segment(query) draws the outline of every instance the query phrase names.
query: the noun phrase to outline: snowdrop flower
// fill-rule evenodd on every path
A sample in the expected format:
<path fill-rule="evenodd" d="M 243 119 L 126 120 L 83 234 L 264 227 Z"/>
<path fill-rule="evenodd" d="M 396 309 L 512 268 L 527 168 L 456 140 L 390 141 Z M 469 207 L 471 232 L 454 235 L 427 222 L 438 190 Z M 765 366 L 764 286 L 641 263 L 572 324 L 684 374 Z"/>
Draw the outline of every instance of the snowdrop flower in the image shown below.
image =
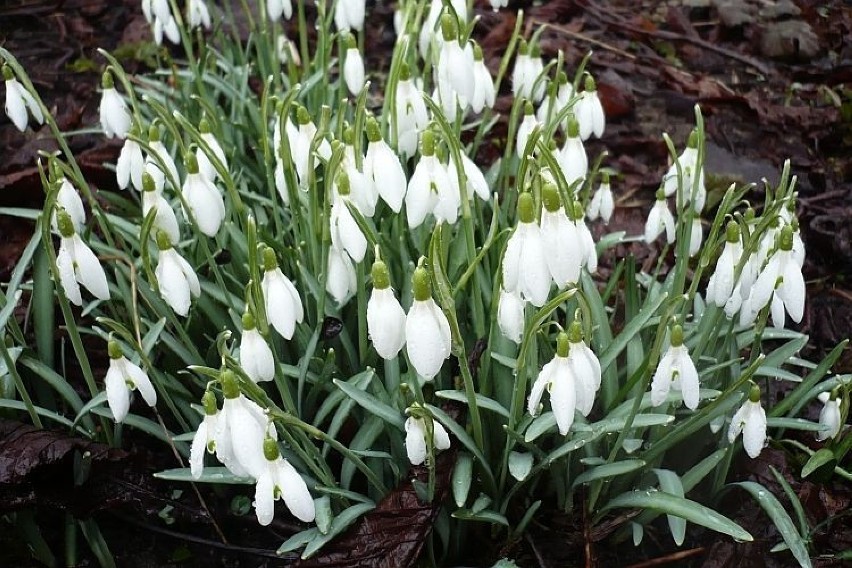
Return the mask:
<path fill-rule="evenodd" d="M 568 105 L 574 93 L 572 84 L 568 82 L 566 74 L 561 71 L 557 73 L 556 80 L 549 85 L 547 95 L 542 100 L 537 112 L 537 117 L 540 123 L 545 124 L 555 119 Z M 562 124 L 563 127 L 567 125 L 566 119 L 563 119 Z"/>
<path fill-rule="evenodd" d="M 696 172 L 698 176 L 697 182 L 698 186 L 695 201 L 693 205 L 694 211 L 699 212 L 703 209 L 706 196 L 703 167 L 699 168 L 698 159 L 698 130 L 693 130 L 690 135 L 686 147 L 682 153 L 671 166 L 663 178 L 663 186 L 666 196 L 671 196 L 677 192 L 680 180 L 682 178 L 683 195 L 686 203 L 690 203 L 694 187 Z M 678 163 L 680 167 L 680 178 L 678 174 Z"/>
<path fill-rule="evenodd" d="M 685 345 L 683 345 L 683 331 L 681 325 L 674 325 L 671 330 L 669 347 L 661 359 L 652 379 L 651 388 L 651 401 L 653 406 L 658 406 L 665 401 L 671 388 L 681 392 L 685 406 L 691 410 L 695 410 L 699 402 L 699 379 L 697 371 Z"/>
<path fill-rule="evenodd" d="M 760 389 L 754 384 L 750 390 L 748 398 L 744 404 L 737 410 L 732 419 L 728 432 L 728 440 L 732 445 L 741 432 L 743 436 L 743 445 L 746 452 L 751 458 L 756 458 L 760 453 L 766 442 L 766 433 L 767 421 L 765 412 L 760 403 Z"/>
<path fill-rule="evenodd" d="M 514 96 L 524 98 L 536 103 L 543 99 L 545 88 L 545 80 L 538 81 L 539 77 L 543 71 L 543 64 L 538 45 L 529 46 L 525 40 L 521 39 L 512 74 L 512 88 Z"/>
<path fill-rule="evenodd" d="M 454 120 L 458 104 L 463 110 L 470 103 L 474 95 L 475 84 L 473 55 L 471 49 L 463 49 L 460 43 L 459 33 L 456 19 L 452 14 L 446 13 L 441 18 L 442 35 L 444 40 L 441 46 L 435 78 L 439 98 L 448 121 Z"/>
<path fill-rule="evenodd" d="M 391 360 L 397 357 L 405 342 L 405 335 L 406 315 L 391 287 L 388 269 L 385 263 L 379 259 L 374 262 L 372 269 L 373 290 L 367 305 L 367 324 L 368 334 L 378 354 L 385 360 Z"/>
<path fill-rule="evenodd" d="M 199 479 L 203 472 L 204 453 L 214 453 L 216 449 L 215 436 L 218 426 L 218 421 L 220 417 L 217 406 L 215 394 L 208 389 L 202 397 L 202 405 L 204 409 L 205 415 L 202 421 L 199 425 L 193 438 L 190 449 L 190 469 L 193 479 Z"/>
<path fill-rule="evenodd" d="M 447 317 L 432 298 L 429 273 L 421 266 L 415 269 L 412 281 L 414 300 L 406 319 L 405 330 L 407 353 L 411 364 L 419 375 L 427 380 L 432 380 L 440 371 L 444 361 L 450 356 L 451 334 Z"/>
<path fill-rule="evenodd" d="M 785 310 L 796 323 L 800 322 L 803 316 L 805 296 L 805 285 L 800 266 L 796 262 L 792 255 L 793 237 L 792 228 L 788 225 L 781 229 L 778 241 L 780 247 L 770 258 L 767 264 L 759 275 L 741 309 L 740 324 L 747 325 L 754 322 L 758 312 L 771 302 L 771 312 L 773 325 L 780 329 L 784 327 L 785 319 Z"/>
<path fill-rule="evenodd" d="M 137 191 L 142 191 L 142 175 L 145 169 L 145 162 L 141 146 L 134 140 L 128 137 L 125 140 L 116 163 L 116 176 L 118 185 L 121 189 L 125 189 L 131 184 Z M 139 135 L 134 125 L 129 132 L 133 135 Z"/>
<path fill-rule="evenodd" d="M 426 17 L 423 22 L 419 35 L 419 47 L 420 53 L 424 60 L 427 59 L 433 39 L 435 40 L 436 47 L 440 48 L 443 37 L 441 33 L 436 33 L 436 29 L 444 7 L 442 0 L 432 0 Z M 467 4 L 465 0 L 450 0 L 449 4 L 457 18 L 460 25 L 466 24 L 468 20 Z"/>
<path fill-rule="evenodd" d="M 500 330 L 503 336 L 517 344 L 521 343 L 525 325 L 525 302 L 517 291 L 513 292 L 507 292 L 502 286 L 498 303 L 498 313 L 497 317 Z"/>
<path fill-rule="evenodd" d="M 189 153 L 186 160 L 187 175 L 182 190 L 187 209 L 183 209 L 188 221 L 194 220 L 201 232 L 209 237 L 215 237 L 219 230 L 226 214 L 224 202 L 222 195 L 209 178 L 200 172 L 197 158 Z"/>
<path fill-rule="evenodd" d="M 700 251 L 703 240 L 703 229 L 700 217 L 696 217 L 692 219 L 691 228 L 691 232 L 688 253 L 689 257 L 693 257 Z"/>
<path fill-rule="evenodd" d="M 489 0 L 489 2 L 492 7 L 493 11 L 497 12 L 502 7 L 504 8 L 508 6 L 508 0 Z"/>
<path fill-rule="evenodd" d="M 102 97 L 99 108 L 100 120 L 105 135 L 109 138 L 117 137 L 123 139 L 126 137 L 131 125 L 131 118 L 127 106 L 115 89 L 112 75 L 109 71 L 105 71 L 102 77 Z"/>
<path fill-rule="evenodd" d="M 177 219 L 174 210 L 160 192 L 156 191 L 156 186 L 153 178 L 147 171 L 143 175 L 142 212 L 144 219 L 152 209 L 156 210 L 155 216 L 151 230 L 159 230 L 164 232 L 171 243 L 177 243 L 180 239 L 180 231 Z"/>
<path fill-rule="evenodd" d="M 490 200 L 490 191 L 488 185 L 482 172 L 479 168 L 463 151 L 460 155 L 466 183 L 466 194 L 469 200 L 473 198 L 474 194 L 484 201 Z M 459 187 L 458 171 L 456 167 L 455 160 L 451 158 L 447 166 L 447 173 L 452 187 L 452 191 L 458 195 L 462 195 Z"/>
<path fill-rule="evenodd" d="M 351 95 L 356 96 L 360 93 L 364 86 L 365 82 L 365 74 L 363 58 L 356 44 L 355 39 L 351 34 L 347 34 L 344 41 L 346 48 L 344 60 L 343 75 L 346 85 Z M 344 0 L 338 0 L 337 6 L 344 4 Z M 364 0 L 354 0 L 357 2 Z"/>
<path fill-rule="evenodd" d="M 75 232 L 78 233 L 82 232 L 86 219 L 85 209 L 80 196 L 68 179 L 64 177 L 57 168 L 60 183 L 60 187 L 56 199 L 56 208 L 54 209 L 52 221 L 52 229 L 58 232 L 58 220 L 59 212 L 63 210 L 67 213 L 71 220 Z"/>
<path fill-rule="evenodd" d="M 356 292 L 356 276 L 354 266 L 349 254 L 335 246 L 331 246 L 328 255 L 326 289 L 332 296 L 340 307 Z"/>
<path fill-rule="evenodd" d="M 534 383 L 528 401 L 528 413 L 534 417 L 538 414 L 541 403 L 541 399 L 546 389 L 549 393 L 551 406 L 561 436 L 567 435 L 574 421 L 577 399 L 577 378 L 575 369 L 568 358 L 570 342 L 567 333 L 561 331 L 557 338 L 557 349 L 554 358 L 544 365 Z"/>
<path fill-rule="evenodd" d="M 171 15 L 171 13 L 168 0 L 142 0 L 142 10 L 147 22 L 150 24 L 157 18 L 167 20 Z"/>
<path fill-rule="evenodd" d="M 228 170 L 228 163 L 223 149 L 211 131 L 209 122 L 205 119 L 201 119 L 199 126 L 199 131 L 202 139 L 210 149 L 213 157 L 218 160 L 224 169 Z M 196 150 L 195 155 L 198 162 L 199 170 L 204 177 L 211 181 L 216 181 L 219 175 L 218 171 L 211 160 L 211 156 L 206 149 L 199 146 Z"/>
<path fill-rule="evenodd" d="M 240 365 L 250 379 L 256 383 L 273 380 L 275 372 L 275 363 L 271 349 L 266 341 L 257 329 L 254 317 L 247 311 L 242 318 L 242 332 L 239 355 Z"/>
<path fill-rule="evenodd" d="M 582 246 L 576 225 L 569 218 L 564 209 L 556 186 L 551 183 L 545 183 L 541 190 L 543 206 L 541 217 L 540 232 L 543 249 L 547 251 L 545 258 L 547 267 L 554 282 L 560 289 L 566 287 L 570 283 L 578 283 L 583 260 Z"/>
<path fill-rule="evenodd" d="M 664 194 L 662 190 L 658 190 L 655 205 L 652 207 L 645 225 L 645 242 L 649 244 L 655 240 L 665 231 L 668 244 L 674 243 L 675 237 L 675 223 Z"/>
<path fill-rule="evenodd" d="M 398 157 L 382 138 L 377 121 L 372 117 L 368 117 L 366 127 L 367 138 L 369 142 L 364 163 L 364 172 L 374 189 L 395 213 L 400 212 L 406 191 L 406 180 L 404 171 Z"/>
<path fill-rule="evenodd" d="M 302 323 L 304 319 L 304 310 L 298 293 L 292 282 L 283 273 L 279 267 L 275 252 L 272 248 L 266 247 L 263 252 L 264 274 L 261 284 L 267 318 L 271 326 L 284 338 L 288 340 L 292 338 L 296 323 Z"/>
<path fill-rule="evenodd" d="M 579 238 L 582 263 L 589 273 L 596 273 L 598 262 L 596 246 L 592 235 L 585 222 L 585 211 L 579 201 L 575 201 L 573 205 L 573 221 L 576 227 Z"/>
<path fill-rule="evenodd" d="M 839 392 L 835 391 L 831 393 L 825 392 L 819 394 L 818 398 L 824 405 L 820 412 L 819 419 L 819 424 L 825 429 L 817 433 L 817 440 L 822 441 L 836 437 L 839 433 L 842 425 L 840 406 L 841 400 L 839 396 Z"/>
<path fill-rule="evenodd" d="M 576 118 L 569 114 L 566 139 L 563 147 L 556 157 L 559 165 L 567 184 L 574 188 L 574 194 L 576 195 L 580 187 L 588 172 L 588 158 L 582 141 L 580 135 L 579 124 Z"/>
<path fill-rule="evenodd" d="M 338 31 L 346 31 L 350 29 L 354 29 L 360 31 L 362 30 L 365 17 L 365 0 L 338 0 L 335 6 L 335 11 L 334 18 L 336 27 Z"/>
<path fill-rule="evenodd" d="M 44 118 L 41 109 L 39 105 L 31 93 L 20 84 L 9 66 L 4 64 L 2 67 L 2 72 L 5 83 L 6 91 L 5 111 L 7 115 L 16 127 L 22 132 L 26 129 L 28 122 L 28 117 L 27 108 L 38 123 L 42 125 Z"/>
<path fill-rule="evenodd" d="M 159 230 L 156 238 L 159 251 L 159 258 L 155 273 L 160 294 L 169 306 L 179 315 L 184 317 L 188 314 L 192 296 L 198 298 L 200 294 L 200 286 L 197 275 L 189 263 L 175 251 L 169 238 L 165 232 Z"/>
<path fill-rule="evenodd" d="M 610 177 L 607 172 L 603 172 L 601 183 L 590 201 L 589 207 L 587 211 L 587 219 L 594 220 L 599 217 L 608 225 L 614 209 L 614 200 L 612 191 L 610 185 Z"/>
<path fill-rule="evenodd" d="M 605 117 L 603 108 L 601 104 L 595 82 L 592 76 L 587 74 L 585 78 L 585 88 L 584 92 L 580 94 L 580 100 L 576 103 L 575 112 L 579 124 L 580 136 L 583 140 L 587 140 L 593 133 L 597 139 L 602 136 L 605 128 Z"/>
<path fill-rule="evenodd" d="M 365 255 L 368 244 L 366 238 L 354 218 L 346 203 L 351 203 L 349 196 L 349 182 L 348 177 L 344 171 L 339 171 L 337 181 L 338 195 L 331 207 L 330 216 L 330 229 L 332 246 L 340 250 L 345 250 L 355 263 L 361 262 Z"/>
<path fill-rule="evenodd" d="M 78 306 L 82 306 L 82 299 L 79 286 L 81 284 L 98 299 L 107 301 L 110 297 L 109 288 L 104 270 L 94 253 L 75 231 L 73 221 L 70 215 L 63 210 L 58 210 L 57 215 L 57 224 L 61 239 L 57 259 L 60 282 L 69 301 Z"/>
<path fill-rule="evenodd" d="M 472 71 L 474 87 L 470 103 L 472 110 L 476 113 L 480 113 L 485 107 L 489 108 L 493 108 L 495 100 L 495 92 L 494 83 L 490 73 L 485 63 L 481 47 L 478 44 L 473 47 L 473 67 Z"/>
<path fill-rule="evenodd" d="M 583 339 L 582 324 L 575 319 L 571 324 L 568 331 L 569 347 L 568 360 L 574 372 L 575 380 L 576 398 L 575 407 L 584 416 L 588 416 L 593 407 L 596 394 L 601 385 L 602 373 L 600 363 L 597 357 Z"/>
<path fill-rule="evenodd" d="M 726 242 L 722 252 L 717 261 L 715 270 L 708 283 L 706 294 L 706 301 L 720 307 L 726 306 L 733 294 L 735 285 L 735 270 L 743 253 L 739 225 L 733 220 L 728 222 L 726 229 Z"/>
<path fill-rule="evenodd" d="M 541 126 L 537 120 L 533 111 L 533 106 L 528 100 L 525 104 L 524 116 L 521 123 L 518 127 L 517 133 L 516 152 L 519 158 L 523 158 L 525 153 L 529 137 L 534 129 Z"/>
<path fill-rule="evenodd" d="M 535 208 L 532 195 L 526 192 L 520 195 L 518 201 L 518 224 L 508 242 L 502 262 L 503 286 L 507 292 L 518 292 L 523 300 L 530 301 L 535 307 L 542 307 L 547 300 L 551 282 L 551 277 L 545 255 L 541 232 L 535 218 Z"/>
<path fill-rule="evenodd" d="M 188 24 L 190 29 L 202 26 L 206 29 L 210 29 L 211 25 L 211 19 L 208 8 L 204 0 L 188 0 L 187 7 L 186 6 Z"/>
<path fill-rule="evenodd" d="M 406 436 L 405 443 L 407 454 L 411 465 L 420 465 L 427 461 L 428 455 L 428 445 L 430 441 L 435 451 L 449 449 L 451 444 L 448 434 L 444 426 L 429 416 L 421 417 L 410 416 L 406 419 L 405 426 Z M 429 434 L 431 428 L 431 441 Z"/>
<path fill-rule="evenodd" d="M 268 420 L 262 408 L 241 393 L 234 372 L 228 369 L 222 372 L 220 380 L 224 397 L 223 407 L 216 421 L 216 430 L 214 440 L 217 458 L 234 475 L 258 479 L 268 469 L 263 450 L 264 441 L 268 435 L 277 436 L 275 428 L 268 428 Z"/>
<path fill-rule="evenodd" d="M 351 200 L 361 214 L 369 218 L 374 215 L 379 196 L 374 186 L 363 172 L 358 168 L 353 141 L 354 133 L 351 127 L 347 127 L 343 132 L 344 150 L 340 166 L 348 178 Z M 337 186 L 337 179 L 333 185 L 335 197 L 339 195 L 339 190 Z"/>
<path fill-rule="evenodd" d="M 413 229 L 421 225 L 429 213 L 433 213 L 439 222 L 455 223 L 460 205 L 459 191 L 453 185 L 448 174 L 447 169 L 435 155 L 435 144 L 434 135 L 429 129 L 422 133 L 422 144 L 421 157 L 409 182 L 405 198 L 407 219 L 409 227 Z"/>
<path fill-rule="evenodd" d="M 180 43 L 180 33 L 176 21 L 171 13 L 167 19 L 155 18 L 153 25 L 153 33 L 155 41 L 159 45 L 161 45 L 164 33 L 171 43 L 177 44 Z"/>
<path fill-rule="evenodd" d="M 148 140 L 150 151 L 146 158 L 146 169 L 154 178 L 158 192 L 162 189 L 167 177 L 170 185 L 177 187 L 175 184 L 179 184 L 180 178 L 173 158 L 160 139 L 160 133 L 158 125 L 152 124 L 149 129 Z"/>
<path fill-rule="evenodd" d="M 391 117 L 395 122 L 394 128 L 397 138 L 397 148 L 402 158 L 408 158 L 416 154 L 419 133 L 427 128 L 429 123 L 429 116 L 421 90 L 410 77 L 410 71 L 407 63 L 403 62 L 400 71 L 400 78 L 396 86 L 395 111 Z"/>
<path fill-rule="evenodd" d="M 273 438 L 266 438 L 263 443 L 263 453 L 266 464 L 257 477 L 254 506 L 259 524 L 263 526 L 269 525 L 274 517 L 274 501 L 282 498 L 290 513 L 303 522 L 312 522 L 315 518 L 315 505 L 307 486 L 302 477 L 288 461 L 280 456 L 278 444 Z"/>
<path fill-rule="evenodd" d="M 105 379 L 105 384 L 108 404 L 115 420 L 118 424 L 125 419 L 128 413 L 130 404 L 130 391 L 138 390 L 147 404 L 152 407 L 156 406 L 157 398 L 156 392 L 148 376 L 142 369 L 125 358 L 118 343 L 111 340 L 108 344 L 108 351 L 110 359 L 109 367 Z"/>
<path fill-rule="evenodd" d="M 266 0 L 267 14 L 270 20 L 275 21 L 281 18 L 283 13 L 284 18 L 288 20 L 292 17 L 292 5 L 291 0 Z"/>
<path fill-rule="evenodd" d="M 305 107 L 299 106 L 297 112 L 298 127 L 294 127 L 288 120 L 285 125 L 287 132 L 292 160 L 302 187 L 307 187 L 308 182 L 309 164 L 311 164 L 311 149 L 313 141 L 317 134 L 317 129 Z M 327 140 L 321 139 L 315 154 L 326 161 L 331 157 L 331 147 Z M 318 160 L 313 160 L 314 169 L 318 164 Z"/>

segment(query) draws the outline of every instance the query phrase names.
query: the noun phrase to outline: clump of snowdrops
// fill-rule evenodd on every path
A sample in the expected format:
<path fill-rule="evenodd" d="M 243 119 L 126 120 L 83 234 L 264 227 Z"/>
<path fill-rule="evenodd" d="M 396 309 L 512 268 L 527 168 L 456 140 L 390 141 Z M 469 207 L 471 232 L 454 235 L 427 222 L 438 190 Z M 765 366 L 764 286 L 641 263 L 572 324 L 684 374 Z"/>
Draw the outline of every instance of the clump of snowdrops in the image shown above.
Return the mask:
<path fill-rule="evenodd" d="M 452 496 L 441 503 L 430 552 L 436 565 L 472 553 L 464 547 L 466 533 L 487 522 L 497 537 L 514 542 L 540 510 L 560 509 L 598 524 L 619 508 L 642 510 L 616 533 L 641 541 L 644 526 L 664 512 L 676 544 L 684 542 L 687 521 L 743 540 L 752 536 L 712 507 L 741 448 L 752 459 L 790 430 L 808 430 L 826 445 L 810 459 L 834 465 L 848 449 L 848 377 L 829 374 L 843 344 L 817 365 L 797 357 L 808 338 L 785 325 L 803 319 L 805 250 L 796 216 L 796 181 L 786 164 L 776 188 L 765 183 L 763 203 L 752 203 L 753 186 L 729 187 L 713 211 L 706 208 L 702 114 L 682 151 L 666 136 L 672 158 L 641 236 L 609 231 L 619 179 L 605 154 L 590 159 L 583 144 L 592 136 L 606 141 L 606 121 L 592 73 L 565 66 L 562 56 L 543 61 L 537 36 L 521 37 L 522 15 L 497 69 L 486 67 L 471 12 L 464 2 L 401 2 L 394 22 L 398 35 L 387 67 L 365 66 L 364 25 L 372 25 L 362 0 L 315 3 L 315 22 L 307 20 L 305 4 L 268 0 L 248 16 L 250 39 L 240 42 L 231 12 L 221 13 L 203 0 L 141 2 L 157 42 L 172 42 L 180 58 L 163 51 L 161 68 L 133 78 L 105 51 L 100 116 L 104 135 L 124 140 L 115 168 L 118 193 L 96 192 L 88 185 L 55 122 L 13 55 L 1 49 L 8 115 L 19 129 L 46 121 L 62 151 L 39 159 L 46 195 L 44 210 L 13 212 L 36 219 L 37 229 L 7 287 L 0 316 L 6 338 L 3 406 L 28 413 L 34 424 L 67 427 L 77 435 L 120 445 L 124 427 L 136 428 L 175 447 L 181 466 L 158 475 L 169 480 L 254 484 L 254 507 L 260 524 L 289 513 L 306 525 L 280 548 L 312 556 L 403 480 L 413 477 L 421 500 L 434 500 L 436 463 L 445 454 L 452 472 Z M 808 564 L 807 526 L 795 527 L 779 502 L 755 483 L 744 483 L 778 526 L 797 561 Z M 67 345 L 81 367 L 90 398 L 83 401 L 58 371 L 51 336 L 56 305 Z M 611 253 L 615 246 L 642 240 L 662 250 L 654 272 L 642 273 L 633 257 Z M 86 344 L 106 344 L 110 370 L 96 377 Z M 513 105 L 507 118 L 491 110 L 510 72 Z M 781 403 L 771 405 L 766 393 L 778 379 L 795 383 Z M 819 423 L 795 417 L 818 396 L 823 405 Z M 503 152 L 493 164 L 476 160 L 482 144 Z M 284 22 L 296 13 L 298 37 L 286 38 Z M 492 129 L 501 120 L 508 122 L 508 139 L 496 139 Z M 11 313 L 21 300 L 28 312 L 23 327 Z"/>

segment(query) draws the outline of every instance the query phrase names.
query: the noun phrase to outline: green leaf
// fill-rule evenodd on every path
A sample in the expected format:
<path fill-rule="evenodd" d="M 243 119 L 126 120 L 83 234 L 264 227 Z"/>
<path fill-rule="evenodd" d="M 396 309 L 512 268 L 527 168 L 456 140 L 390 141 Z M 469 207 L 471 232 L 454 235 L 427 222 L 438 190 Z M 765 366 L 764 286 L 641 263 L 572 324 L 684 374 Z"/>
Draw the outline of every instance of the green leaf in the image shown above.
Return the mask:
<path fill-rule="evenodd" d="M 204 483 L 214 483 L 244 485 L 254 485 L 255 479 L 251 477 L 236 476 L 224 467 L 204 467 L 202 474 L 198 479 L 193 478 L 191 472 L 190 468 L 178 468 L 161 471 L 153 474 L 156 478 L 173 481 Z"/>
<path fill-rule="evenodd" d="M 509 527 L 509 523 L 505 516 L 490 510 L 485 510 L 474 513 L 475 512 L 465 509 L 460 509 L 452 513 L 452 517 L 462 520 L 483 522 L 502 525 L 502 526 Z"/>
<path fill-rule="evenodd" d="M 825 465 L 835 460 L 835 456 L 831 450 L 827 448 L 822 448 L 814 453 L 805 464 L 802 469 L 801 474 L 803 478 L 808 476 L 815 471 Z"/>
<path fill-rule="evenodd" d="M 689 499 L 677 497 L 668 493 L 660 491 L 640 491 L 636 490 L 624 493 L 613 499 L 600 512 L 615 508 L 653 509 L 666 514 L 676 515 L 696 524 L 730 536 L 740 541 L 753 542 L 753 536 L 733 521 L 713 510 Z"/>
<path fill-rule="evenodd" d="M 398 429 L 404 432 L 404 419 L 399 411 L 380 401 L 374 396 L 363 390 L 358 389 L 349 383 L 334 379 L 334 384 L 343 391 L 353 400 L 369 412 L 377 416 Z"/>
<path fill-rule="evenodd" d="M 638 459 L 628 459 L 591 468 L 576 477 L 571 485 L 574 487 L 597 480 L 619 476 L 639 469 L 646 465 L 645 461 Z"/>
<path fill-rule="evenodd" d="M 767 428 L 781 428 L 815 432 L 819 432 L 827 429 L 827 427 L 821 424 L 803 419 L 797 418 L 773 417 L 767 419 Z"/>
<path fill-rule="evenodd" d="M 470 451 L 479 462 L 488 477 L 493 481 L 493 474 L 490 468 L 489 463 L 485 458 L 481 450 L 464 428 L 463 428 L 451 418 L 442 410 L 430 404 L 426 404 L 425 406 L 439 422 L 447 428 L 459 441 L 464 446 Z"/>
<path fill-rule="evenodd" d="M 661 490 L 680 498 L 684 498 L 684 488 L 680 478 L 675 472 L 665 469 L 653 469 L 659 481 Z M 686 520 L 678 516 L 672 515 L 667 515 L 668 524 L 673 538 L 677 546 L 681 546 L 685 540 Z"/>
<path fill-rule="evenodd" d="M 784 540 L 793 555 L 802 567 L 811 567 L 811 563 L 807 547 L 802 537 L 796 529 L 792 519 L 775 496 L 763 486 L 755 482 L 747 481 L 731 484 L 741 487 L 750 493 L 767 513 Z"/>
<path fill-rule="evenodd" d="M 301 556 L 303 560 L 309 558 L 335 537 L 340 534 L 350 526 L 356 519 L 374 508 L 374 504 L 360 503 L 347 508 L 334 518 L 327 534 L 322 534 L 318 532 L 307 544 Z"/>
<path fill-rule="evenodd" d="M 490 410 L 506 418 L 509 418 L 509 411 L 498 402 L 482 395 L 478 394 L 475 395 L 477 406 Z M 452 400 L 467 404 L 468 400 L 465 392 L 454 390 L 443 390 L 434 392 L 437 396 L 448 400 Z"/>
<path fill-rule="evenodd" d="M 472 467 L 473 461 L 470 454 L 463 452 L 458 456 L 452 476 L 452 490 L 455 503 L 459 507 L 463 507 L 467 499 L 472 479 Z"/>
<path fill-rule="evenodd" d="M 663 293 L 648 301 L 635 318 L 630 321 L 612 342 L 608 345 L 600 356 L 600 360 L 601 368 L 605 370 L 613 363 L 620 353 L 624 350 L 631 339 L 640 332 L 656 313 L 668 297 L 667 293 Z"/>
<path fill-rule="evenodd" d="M 508 466 L 510 474 L 519 481 L 523 481 L 528 475 L 533 465 L 534 459 L 533 454 L 529 453 L 512 451 L 509 455 L 509 461 Z"/>

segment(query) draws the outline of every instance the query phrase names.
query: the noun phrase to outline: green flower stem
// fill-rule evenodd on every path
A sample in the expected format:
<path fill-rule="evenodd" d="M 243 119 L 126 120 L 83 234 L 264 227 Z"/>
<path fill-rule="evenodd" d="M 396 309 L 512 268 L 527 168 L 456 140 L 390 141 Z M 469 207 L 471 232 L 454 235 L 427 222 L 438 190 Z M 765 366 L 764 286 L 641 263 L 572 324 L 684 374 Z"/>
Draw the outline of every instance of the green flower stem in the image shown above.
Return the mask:
<path fill-rule="evenodd" d="M 33 424 L 37 428 L 42 429 L 43 425 L 41 419 L 23 382 L 6 345 L 6 338 L 5 335 L 0 338 L 4 346 L 0 347 L 0 352 L 8 373 L 12 376 L 17 392 L 19 393 Z"/>

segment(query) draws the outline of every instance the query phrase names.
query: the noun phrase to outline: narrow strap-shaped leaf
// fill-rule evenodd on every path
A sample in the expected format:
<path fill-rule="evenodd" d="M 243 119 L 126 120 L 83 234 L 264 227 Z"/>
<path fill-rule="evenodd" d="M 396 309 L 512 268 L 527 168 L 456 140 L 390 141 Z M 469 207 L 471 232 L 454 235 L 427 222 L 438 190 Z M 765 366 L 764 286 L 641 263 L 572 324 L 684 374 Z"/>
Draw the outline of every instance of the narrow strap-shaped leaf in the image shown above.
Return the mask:
<path fill-rule="evenodd" d="M 399 411 L 380 401 L 375 397 L 364 390 L 360 390 L 351 384 L 335 379 L 334 384 L 348 395 L 353 400 L 368 411 L 381 418 L 389 424 L 401 430 L 404 430 L 404 421 Z"/>

